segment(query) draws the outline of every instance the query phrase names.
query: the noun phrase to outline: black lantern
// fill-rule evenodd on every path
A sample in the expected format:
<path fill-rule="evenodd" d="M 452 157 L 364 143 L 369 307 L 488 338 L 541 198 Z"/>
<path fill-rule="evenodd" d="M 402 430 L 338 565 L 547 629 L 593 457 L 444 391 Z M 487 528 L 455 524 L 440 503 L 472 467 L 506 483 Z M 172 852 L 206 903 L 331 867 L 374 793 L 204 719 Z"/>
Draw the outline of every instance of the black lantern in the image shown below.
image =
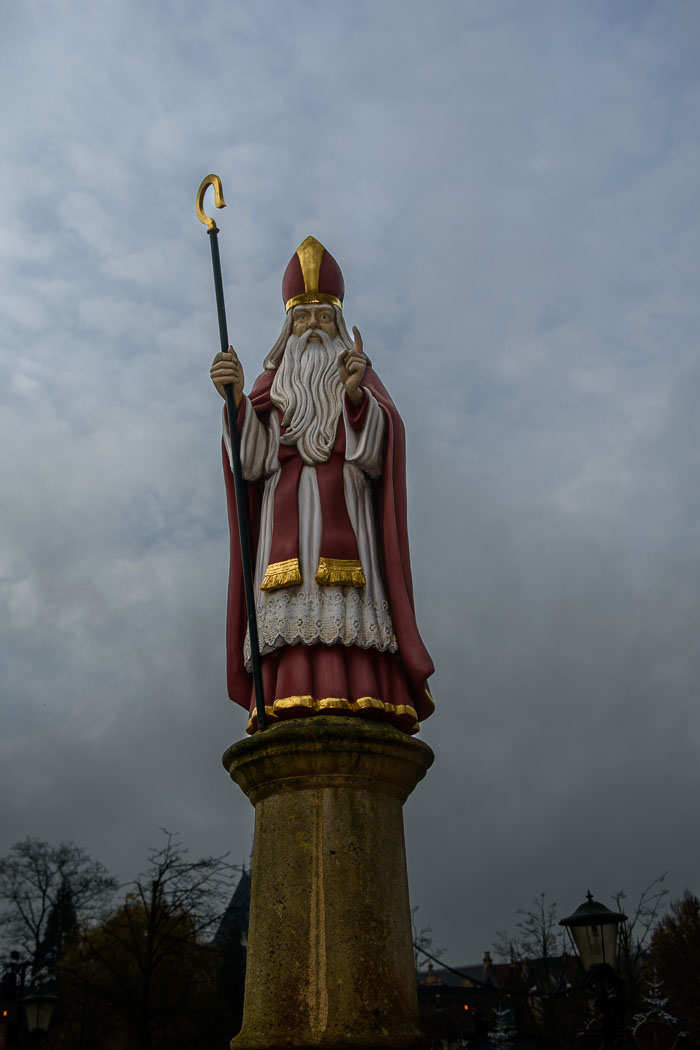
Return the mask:
<path fill-rule="evenodd" d="M 601 903 L 594 900 L 589 890 L 586 902 L 580 905 L 572 915 L 560 921 L 560 925 L 566 927 L 573 944 L 579 955 L 584 969 L 589 972 L 601 966 L 608 966 L 614 969 L 616 965 L 618 926 L 628 918 L 623 914 L 614 912 Z"/>
<path fill-rule="evenodd" d="M 40 1031 L 48 1031 L 58 997 L 50 993 L 38 990 L 30 993 L 22 999 L 28 1031 L 32 1033 Z"/>

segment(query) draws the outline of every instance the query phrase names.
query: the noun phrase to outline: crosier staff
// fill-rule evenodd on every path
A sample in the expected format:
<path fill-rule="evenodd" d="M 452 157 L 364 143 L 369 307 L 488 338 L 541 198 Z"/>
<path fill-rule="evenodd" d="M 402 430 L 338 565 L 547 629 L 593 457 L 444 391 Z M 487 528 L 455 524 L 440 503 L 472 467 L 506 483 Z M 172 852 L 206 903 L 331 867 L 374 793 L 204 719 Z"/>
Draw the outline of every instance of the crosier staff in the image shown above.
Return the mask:
<path fill-rule="evenodd" d="M 239 529 L 245 598 L 251 648 L 252 675 L 255 695 L 258 730 L 264 730 L 267 725 L 264 700 L 251 559 L 246 489 L 242 474 L 240 454 L 240 443 L 237 425 L 237 412 L 233 383 L 228 383 L 225 387 L 227 412 L 231 445 L 231 454 Z M 222 208 L 226 206 L 223 196 L 221 179 L 217 175 L 211 174 L 204 178 L 197 192 L 196 211 L 198 219 L 206 226 L 210 241 L 220 340 L 221 352 L 227 353 L 229 345 L 218 241 L 219 230 L 214 219 L 206 215 L 203 209 L 204 196 L 210 184 L 214 189 L 216 208 Z"/>

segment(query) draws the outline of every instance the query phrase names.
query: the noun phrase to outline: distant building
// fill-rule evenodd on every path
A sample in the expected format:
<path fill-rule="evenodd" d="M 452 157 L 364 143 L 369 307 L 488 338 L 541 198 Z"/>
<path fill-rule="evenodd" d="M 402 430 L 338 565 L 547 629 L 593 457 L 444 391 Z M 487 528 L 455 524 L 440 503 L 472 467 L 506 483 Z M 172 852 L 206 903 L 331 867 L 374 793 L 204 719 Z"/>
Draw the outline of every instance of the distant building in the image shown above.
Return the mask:
<path fill-rule="evenodd" d="M 432 962 L 418 973 L 418 994 L 421 1025 L 432 1040 L 433 1050 L 459 1050 L 467 1045 L 474 1048 L 487 1047 L 488 1033 L 492 1028 L 496 1010 L 504 1011 L 510 1024 L 515 1025 L 516 1019 L 504 986 L 510 964 L 494 964 L 487 950 L 481 965 L 469 965 L 457 967 L 434 966 Z"/>
<path fill-rule="evenodd" d="M 212 946 L 217 949 L 225 950 L 232 944 L 240 944 L 245 950 L 247 947 L 250 910 L 251 884 L 251 879 L 249 871 L 243 867 L 240 878 L 232 897 L 223 915 L 212 941 Z"/>
<path fill-rule="evenodd" d="M 432 964 L 418 973 L 418 995 L 423 1028 L 433 1041 L 433 1050 L 463 1050 L 466 1044 L 475 1050 L 487 1047 L 489 1034 L 493 1034 L 498 1015 L 500 1025 L 509 1027 L 517 1047 L 535 1046 L 567 1031 L 576 1032 L 576 1021 L 585 1005 L 585 997 L 581 998 L 582 973 L 578 961 L 569 956 L 494 964 L 487 950 L 481 964 L 447 968 Z"/>

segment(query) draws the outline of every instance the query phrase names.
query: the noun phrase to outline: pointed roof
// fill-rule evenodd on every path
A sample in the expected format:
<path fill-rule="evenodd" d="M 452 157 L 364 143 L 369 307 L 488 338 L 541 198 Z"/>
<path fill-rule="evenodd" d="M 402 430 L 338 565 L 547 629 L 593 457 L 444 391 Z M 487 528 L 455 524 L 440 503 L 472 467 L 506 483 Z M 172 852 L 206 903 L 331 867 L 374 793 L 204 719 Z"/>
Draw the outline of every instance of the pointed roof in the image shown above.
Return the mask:
<path fill-rule="evenodd" d="M 243 867 L 240 878 L 232 897 L 222 917 L 212 942 L 214 948 L 223 949 L 234 939 L 247 940 L 250 909 L 251 882 L 250 873 Z"/>

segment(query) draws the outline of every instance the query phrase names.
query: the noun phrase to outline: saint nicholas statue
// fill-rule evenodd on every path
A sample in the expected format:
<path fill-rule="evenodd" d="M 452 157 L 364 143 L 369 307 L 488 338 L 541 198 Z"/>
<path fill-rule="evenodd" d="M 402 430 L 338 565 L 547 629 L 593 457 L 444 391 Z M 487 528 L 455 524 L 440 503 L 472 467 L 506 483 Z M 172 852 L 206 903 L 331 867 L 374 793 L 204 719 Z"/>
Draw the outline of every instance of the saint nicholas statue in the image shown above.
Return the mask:
<path fill-rule="evenodd" d="M 434 669 L 415 620 L 406 518 L 405 441 L 402 420 L 364 352 L 359 330 L 349 334 L 343 316 L 344 280 L 336 260 L 317 240 L 309 236 L 295 252 L 284 274 L 282 289 L 286 312 L 283 328 L 248 396 L 244 392 L 243 369 L 233 349 L 215 356 L 210 377 L 221 395 L 229 382 L 234 386 L 243 475 L 247 484 L 253 545 L 256 606 L 266 713 L 269 722 L 318 714 L 381 719 L 413 734 L 434 709 L 427 682 Z M 257 729 L 230 452 L 229 422 L 224 408 L 223 456 L 231 537 L 227 624 L 227 672 L 229 696 L 249 711 L 248 733 Z"/>

